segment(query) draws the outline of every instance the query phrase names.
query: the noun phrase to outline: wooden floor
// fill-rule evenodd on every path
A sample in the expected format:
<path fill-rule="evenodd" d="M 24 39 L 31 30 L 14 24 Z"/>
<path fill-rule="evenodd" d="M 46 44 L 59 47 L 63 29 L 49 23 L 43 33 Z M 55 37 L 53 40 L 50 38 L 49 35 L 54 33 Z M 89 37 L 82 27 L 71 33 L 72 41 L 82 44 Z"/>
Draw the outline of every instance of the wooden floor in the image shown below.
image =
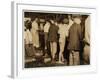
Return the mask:
<path fill-rule="evenodd" d="M 55 61 L 55 63 L 51 63 L 51 58 L 49 57 L 36 58 L 34 57 L 30 57 L 26 59 L 25 62 L 25 68 L 29 68 L 42 67 L 47 67 L 60 66 L 68 66 L 66 62 L 63 64 L 58 63 L 58 60 Z"/>
<path fill-rule="evenodd" d="M 26 68 L 30 68 L 43 67 L 48 67 L 61 66 L 69 66 L 68 63 L 70 61 L 66 60 L 65 60 L 64 64 L 62 64 L 58 63 L 58 57 L 56 57 L 56 59 L 55 63 L 51 63 L 51 59 L 50 55 L 45 56 L 44 57 L 42 52 L 42 55 L 40 50 L 36 50 L 35 52 L 36 52 L 34 56 L 30 56 L 30 57 L 25 55 L 24 66 Z M 79 61 L 81 61 L 80 64 L 80 65 L 84 65 L 82 60 Z"/>

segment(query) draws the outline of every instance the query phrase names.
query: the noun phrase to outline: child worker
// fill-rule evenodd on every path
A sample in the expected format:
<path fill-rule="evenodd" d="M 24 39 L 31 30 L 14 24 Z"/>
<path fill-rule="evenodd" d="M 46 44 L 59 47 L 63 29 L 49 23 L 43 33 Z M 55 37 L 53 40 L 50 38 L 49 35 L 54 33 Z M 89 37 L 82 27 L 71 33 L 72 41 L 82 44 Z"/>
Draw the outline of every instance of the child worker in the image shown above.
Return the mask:
<path fill-rule="evenodd" d="M 58 32 L 60 36 L 59 41 L 60 50 L 59 55 L 59 59 L 58 63 L 63 64 L 64 64 L 64 58 L 63 54 L 65 46 L 66 41 L 66 37 L 68 37 L 68 35 L 69 31 L 68 33 L 70 26 L 74 23 L 72 21 L 67 18 L 65 18 L 61 21 L 63 22 L 60 22 L 59 27 L 59 31 Z"/>
<path fill-rule="evenodd" d="M 55 55 L 57 51 L 57 47 L 58 35 L 58 29 L 59 29 L 57 25 L 57 22 L 53 20 L 49 20 L 51 21 L 51 24 L 49 30 L 48 36 L 48 40 L 50 43 L 51 57 L 51 63 L 55 63 L 56 59 L 55 61 Z"/>
<path fill-rule="evenodd" d="M 32 34 L 30 30 L 31 30 L 31 20 L 30 22 L 29 20 L 25 22 L 24 33 L 24 38 L 25 50 L 25 56 L 33 56 L 34 54 L 34 49 L 32 41 Z"/>
<path fill-rule="evenodd" d="M 45 56 L 48 56 L 48 43 L 49 45 L 48 40 L 48 36 L 50 25 L 50 24 L 49 20 L 47 20 L 44 26 L 44 33 L 45 45 Z"/>

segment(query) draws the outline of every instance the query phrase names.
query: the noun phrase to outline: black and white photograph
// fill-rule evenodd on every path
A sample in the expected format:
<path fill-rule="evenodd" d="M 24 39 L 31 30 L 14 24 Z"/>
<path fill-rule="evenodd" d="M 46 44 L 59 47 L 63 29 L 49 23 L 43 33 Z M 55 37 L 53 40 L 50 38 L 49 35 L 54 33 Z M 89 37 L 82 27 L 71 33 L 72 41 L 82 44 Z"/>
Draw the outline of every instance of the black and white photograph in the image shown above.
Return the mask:
<path fill-rule="evenodd" d="M 29 68 L 44 67 L 48 67 L 69 66 L 75 66 L 90 65 L 90 54 L 91 56 L 90 49 L 90 25 L 91 17 L 89 14 L 69 13 L 65 12 L 67 13 L 48 12 L 44 12 L 38 11 L 39 12 L 26 10 L 24 11 L 23 24 L 23 32 L 24 50 L 24 55 L 23 53 L 24 59 L 24 68 Z"/>
<path fill-rule="evenodd" d="M 98 51 L 95 49 L 99 48 L 94 45 L 98 43 L 96 37 L 98 37 L 96 29 L 97 29 L 97 23 L 96 25 L 97 19 L 96 21 L 97 16 L 96 9 L 95 7 L 89 7 L 84 5 L 82 6 L 76 5 L 78 6 L 73 5 L 69 5 L 49 4 L 36 4 L 29 1 L 29 2 L 24 3 L 18 2 L 13 2 L 12 5 L 11 23 L 12 23 L 11 27 L 12 32 L 11 34 L 12 38 L 11 42 L 12 44 L 11 51 L 12 49 L 11 56 L 11 76 L 14 78 L 22 78 L 24 77 L 28 79 L 28 77 L 39 78 L 43 77 L 47 79 L 47 77 L 56 76 L 61 76 L 66 75 L 64 76 L 70 75 L 70 77 L 73 77 L 73 80 L 76 79 L 71 75 L 74 75 L 79 74 L 79 75 L 83 74 L 85 75 L 89 73 L 95 73 L 97 70 L 97 60 L 98 54 L 97 56 Z M 80 79 L 82 79 L 89 78 L 85 77 Z"/>

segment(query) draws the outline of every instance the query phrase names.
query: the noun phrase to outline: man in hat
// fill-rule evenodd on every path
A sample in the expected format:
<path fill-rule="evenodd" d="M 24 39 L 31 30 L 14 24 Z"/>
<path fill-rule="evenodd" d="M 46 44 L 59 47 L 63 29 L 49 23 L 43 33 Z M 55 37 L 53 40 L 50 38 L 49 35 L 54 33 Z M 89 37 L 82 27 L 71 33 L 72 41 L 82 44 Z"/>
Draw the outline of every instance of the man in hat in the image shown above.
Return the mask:
<path fill-rule="evenodd" d="M 74 22 L 70 28 L 69 31 L 69 37 L 68 50 L 70 51 L 69 58 L 69 65 L 79 65 L 80 63 L 80 59 L 79 55 L 80 49 L 80 42 L 82 38 L 81 25 L 80 26 L 81 20 L 81 16 L 79 15 L 73 15 L 73 22 Z"/>

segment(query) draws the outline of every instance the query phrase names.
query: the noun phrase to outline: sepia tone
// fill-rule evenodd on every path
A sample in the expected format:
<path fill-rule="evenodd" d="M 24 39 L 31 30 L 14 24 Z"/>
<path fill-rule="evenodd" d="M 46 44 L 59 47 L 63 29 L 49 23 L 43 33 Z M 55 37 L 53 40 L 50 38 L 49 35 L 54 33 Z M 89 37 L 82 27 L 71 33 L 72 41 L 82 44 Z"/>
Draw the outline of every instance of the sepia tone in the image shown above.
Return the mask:
<path fill-rule="evenodd" d="M 26 68 L 43 67 L 60 66 L 72 66 L 89 65 L 90 63 L 90 16 L 88 15 L 79 14 L 75 14 L 63 13 L 65 14 L 59 13 L 49 13 L 35 12 L 31 12 L 25 11 L 27 12 L 24 12 L 24 49 L 24 67 Z"/>

